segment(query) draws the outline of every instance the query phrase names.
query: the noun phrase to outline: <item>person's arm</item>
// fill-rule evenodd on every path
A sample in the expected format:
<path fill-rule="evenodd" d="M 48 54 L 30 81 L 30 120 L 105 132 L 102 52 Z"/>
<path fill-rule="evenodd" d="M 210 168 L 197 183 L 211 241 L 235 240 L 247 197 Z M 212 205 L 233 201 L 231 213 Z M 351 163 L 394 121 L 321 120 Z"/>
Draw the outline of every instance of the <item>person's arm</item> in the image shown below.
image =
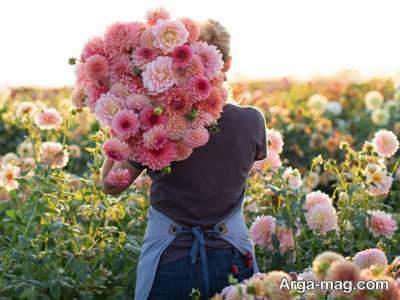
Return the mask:
<path fill-rule="evenodd" d="M 117 162 L 108 158 L 105 159 L 102 169 L 102 183 L 103 191 L 107 194 L 113 195 L 117 195 L 121 193 L 127 189 L 143 171 L 134 167 L 127 161 Z M 114 170 L 120 168 L 128 170 L 131 176 L 129 184 L 123 187 L 115 186 L 112 185 L 107 182 L 107 177 L 110 171 Z"/>
<path fill-rule="evenodd" d="M 260 110 L 256 109 L 257 119 L 257 130 L 256 135 L 257 133 L 256 144 L 256 152 L 255 161 L 258 161 L 263 160 L 266 158 L 268 149 L 267 139 L 266 124 L 265 120 L 264 115 Z"/>

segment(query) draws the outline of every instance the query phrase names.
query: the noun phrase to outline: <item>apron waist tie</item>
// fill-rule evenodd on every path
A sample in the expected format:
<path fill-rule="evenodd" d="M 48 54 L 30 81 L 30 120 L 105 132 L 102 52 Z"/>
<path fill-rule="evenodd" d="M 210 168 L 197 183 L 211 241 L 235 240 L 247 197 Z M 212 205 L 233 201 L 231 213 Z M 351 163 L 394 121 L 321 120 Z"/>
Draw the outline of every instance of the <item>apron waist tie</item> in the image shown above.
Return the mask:
<path fill-rule="evenodd" d="M 205 292 L 208 298 L 210 289 L 208 265 L 208 263 L 206 251 L 205 234 L 210 235 L 217 235 L 220 233 L 216 230 L 208 230 L 204 231 L 200 226 L 196 226 L 189 229 L 183 229 L 177 230 L 177 234 L 185 233 L 189 233 L 193 235 L 193 243 L 191 247 L 190 254 L 191 264 L 195 264 L 198 256 L 200 257 L 201 268 L 204 285 Z"/>

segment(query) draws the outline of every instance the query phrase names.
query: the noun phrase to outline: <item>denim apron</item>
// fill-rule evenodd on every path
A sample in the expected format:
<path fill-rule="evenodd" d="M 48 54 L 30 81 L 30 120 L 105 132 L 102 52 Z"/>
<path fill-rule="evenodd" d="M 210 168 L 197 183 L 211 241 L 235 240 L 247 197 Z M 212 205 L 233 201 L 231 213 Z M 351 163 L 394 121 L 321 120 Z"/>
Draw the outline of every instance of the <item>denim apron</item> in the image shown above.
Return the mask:
<path fill-rule="evenodd" d="M 242 205 L 242 201 L 230 214 L 230 215 L 213 227 L 213 229 L 204 231 L 199 227 L 185 228 L 179 225 L 155 208 L 151 206 L 148 212 L 148 222 L 146 231 L 137 268 L 137 276 L 135 292 L 135 300 L 147 300 L 151 290 L 154 281 L 161 255 L 174 239 L 178 235 L 182 233 L 191 233 L 193 236 L 193 242 L 190 253 L 192 263 L 195 263 L 197 256 L 200 256 L 201 265 L 203 278 L 206 292 L 209 288 L 207 258 L 205 244 L 205 235 L 210 234 L 214 234 L 227 241 L 243 255 L 250 253 L 252 255 L 253 267 L 254 272 L 258 272 L 258 266 L 255 258 L 254 247 L 249 237 L 248 230 L 244 220 Z"/>

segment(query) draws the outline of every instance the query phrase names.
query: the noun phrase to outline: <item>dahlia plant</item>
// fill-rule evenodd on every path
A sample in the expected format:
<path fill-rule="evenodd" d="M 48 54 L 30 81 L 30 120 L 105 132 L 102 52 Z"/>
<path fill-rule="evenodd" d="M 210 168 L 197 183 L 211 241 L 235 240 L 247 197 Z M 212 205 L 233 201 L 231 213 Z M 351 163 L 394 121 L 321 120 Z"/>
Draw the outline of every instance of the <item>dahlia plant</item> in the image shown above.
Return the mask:
<path fill-rule="evenodd" d="M 271 271 L 267 273 L 257 273 L 250 278 L 239 283 L 232 279 L 232 285 L 223 289 L 221 293 L 214 296 L 211 300 L 246 300 L 250 299 L 287 300 L 309 300 L 313 299 L 320 300 L 395 300 L 400 298 L 399 256 L 389 264 L 384 252 L 376 248 L 360 251 L 354 256 L 347 259 L 340 254 L 330 251 L 326 251 L 316 256 L 309 267 L 298 273 L 294 272 L 288 273 L 281 271 Z M 368 290 L 362 285 L 368 282 L 370 285 Z M 330 286 L 331 282 L 335 285 Z"/>
<path fill-rule="evenodd" d="M 389 206 L 391 199 L 391 189 L 396 171 L 400 161 L 394 157 L 399 147 L 399 141 L 391 131 L 379 130 L 370 141 L 365 142 L 361 150 L 357 151 L 344 141 L 340 146 L 344 159 L 339 161 L 319 156 L 314 159 L 308 174 L 303 179 L 299 170 L 284 166 L 280 158 L 284 144 L 282 136 L 275 130 L 268 130 L 268 154 L 266 160 L 255 165 L 254 176 L 250 179 L 245 204 L 247 220 L 251 223 L 250 235 L 257 247 L 258 259 L 263 270 L 283 269 L 287 271 L 299 269 L 321 251 L 330 249 L 346 255 L 351 255 L 365 248 L 378 247 L 395 256 L 400 235 L 398 229 L 398 210 Z M 329 175 L 333 189 L 331 195 L 316 189 L 317 184 L 309 180 L 310 175 L 317 176 L 322 172 Z"/>
<path fill-rule="evenodd" d="M 31 299 L 109 299 L 133 297 L 136 265 L 145 224 L 145 212 L 147 208 L 146 180 L 142 178 L 142 185 L 117 199 L 104 194 L 101 189 L 100 178 L 100 170 L 103 160 L 101 145 L 106 136 L 100 131 L 90 137 L 92 146 L 82 149 L 91 158 L 86 161 L 89 170 L 82 178 L 67 171 L 68 165 L 81 151 L 80 147 L 69 143 L 71 129 L 78 125 L 80 117 L 69 112 L 68 118 L 63 118 L 58 110 L 53 108 L 41 107 L 36 103 L 22 102 L 18 107 L 20 114 L 14 124 L 26 132 L 25 141 L 18 146 L 16 153 L 9 153 L 1 157 L 0 164 L 0 296 L 6 298 Z M 123 174 L 115 173 L 114 178 L 123 178 Z"/>

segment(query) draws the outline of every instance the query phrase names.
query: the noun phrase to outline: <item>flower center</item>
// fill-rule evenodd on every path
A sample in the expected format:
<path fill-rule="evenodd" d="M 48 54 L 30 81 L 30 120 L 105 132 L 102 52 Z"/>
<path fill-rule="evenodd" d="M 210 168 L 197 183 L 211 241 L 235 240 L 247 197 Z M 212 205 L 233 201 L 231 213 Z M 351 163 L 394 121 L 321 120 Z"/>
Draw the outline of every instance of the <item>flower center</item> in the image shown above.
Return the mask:
<path fill-rule="evenodd" d="M 130 126 L 130 122 L 127 120 L 125 120 L 121 123 L 121 127 L 125 129 L 129 128 Z"/>
<path fill-rule="evenodd" d="M 156 114 L 152 114 L 149 120 L 152 125 L 153 123 L 153 125 L 158 123 L 159 119 L 159 118 Z"/>
<path fill-rule="evenodd" d="M 171 108 L 172 106 L 175 110 L 179 110 L 183 109 L 184 105 L 182 101 L 178 100 L 174 100 L 170 102 Z"/>
<path fill-rule="evenodd" d="M 206 88 L 206 83 L 203 81 L 199 81 L 197 85 L 198 89 L 201 90 L 205 90 Z"/>

